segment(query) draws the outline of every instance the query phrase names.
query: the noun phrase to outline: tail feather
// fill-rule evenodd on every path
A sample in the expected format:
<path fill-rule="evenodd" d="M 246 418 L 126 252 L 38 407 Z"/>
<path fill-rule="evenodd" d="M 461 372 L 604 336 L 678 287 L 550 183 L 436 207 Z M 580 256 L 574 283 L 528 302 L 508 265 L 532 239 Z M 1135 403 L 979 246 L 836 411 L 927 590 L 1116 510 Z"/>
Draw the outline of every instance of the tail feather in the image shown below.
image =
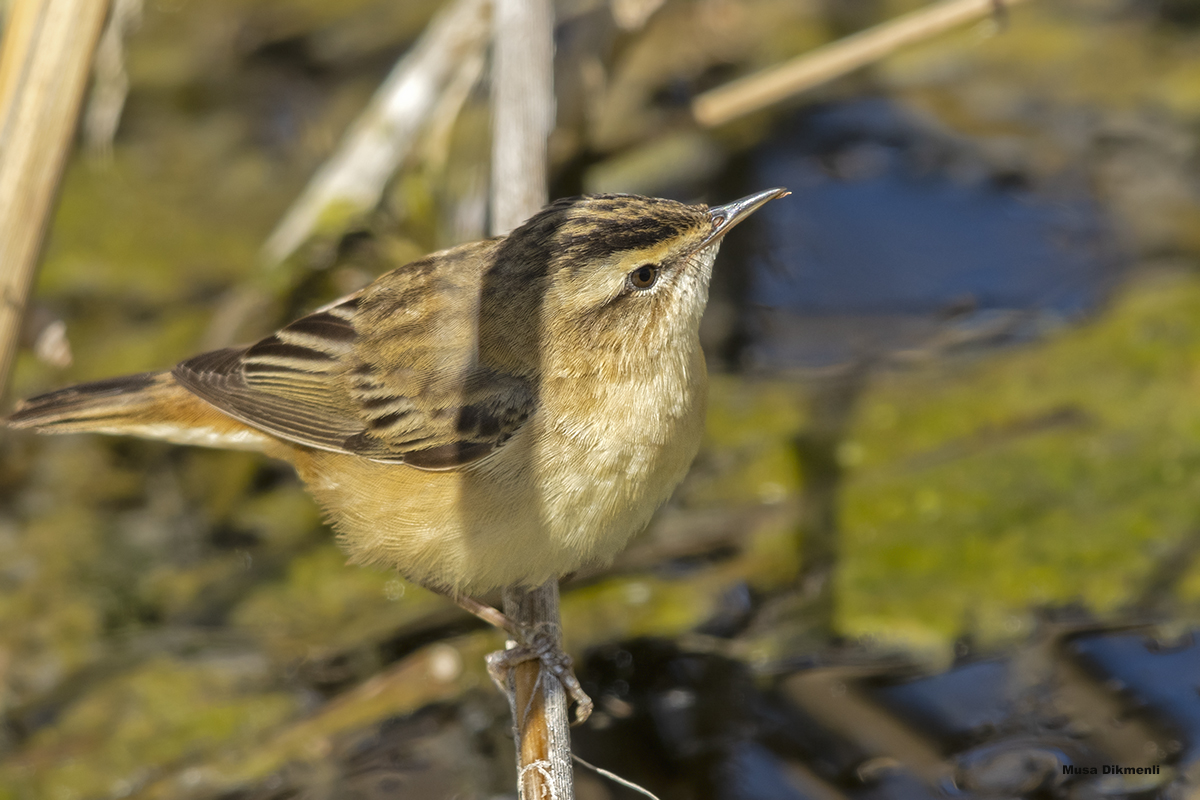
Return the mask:
<path fill-rule="evenodd" d="M 31 398 L 19 403 L 14 413 L 5 421 L 9 427 L 47 433 L 91 432 L 134 436 L 215 447 L 257 450 L 269 449 L 274 439 L 225 415 L 178 384 L 169 372 L 148 372 L 73 386 Z"/>
<path fill-rule="evenodd" d="M 19 402 L 15 411 L 6 421 L 10 427 L 36 429 L 43 432 L 64 432 L 95 431 L 106 426 L 114 425 L 145 410 L 157 400 L 153 389 L 161 373 L 141 373 L 133 375 L 77 385 L 41 395 Z"/>

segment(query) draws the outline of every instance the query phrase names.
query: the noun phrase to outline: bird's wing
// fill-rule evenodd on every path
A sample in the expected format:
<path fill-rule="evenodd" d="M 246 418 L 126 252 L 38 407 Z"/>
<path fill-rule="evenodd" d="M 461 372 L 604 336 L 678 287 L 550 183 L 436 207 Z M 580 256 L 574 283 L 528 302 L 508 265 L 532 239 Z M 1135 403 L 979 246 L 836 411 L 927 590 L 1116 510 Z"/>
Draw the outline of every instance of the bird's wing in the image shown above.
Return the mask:
<path fill-rule="evenodd" d="M 225 349 L 201 355 L 180 363 L 172 373 L 187 389 L 235 419 L 293 443 L 431 470 L 452 469 L 478 460 L 506 442 L 534 411 L 534 392 L 528 381 L 478 364 L 474 335 L 479 301 L 470 302 L 470 287 L 447 285 L 406 292 L 401 278 L 379 291 L 374 286 L 300 319 L 250 347 Z"/>

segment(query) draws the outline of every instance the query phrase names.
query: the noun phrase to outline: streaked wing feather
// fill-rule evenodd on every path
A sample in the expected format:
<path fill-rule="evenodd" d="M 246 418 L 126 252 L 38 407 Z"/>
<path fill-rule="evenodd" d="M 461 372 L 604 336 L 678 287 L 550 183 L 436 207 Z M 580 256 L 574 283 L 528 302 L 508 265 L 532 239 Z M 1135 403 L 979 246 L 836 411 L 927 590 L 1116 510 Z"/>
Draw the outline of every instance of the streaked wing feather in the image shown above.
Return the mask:
<path fill-rule="evenodd" d="M 520 428 L 533 412 L 535 401 L 528 382 L 478 367 L 450 391 L 428 391 L 415 397 L 379 396 L 372 397 L 375 407 L 364 432 L 346 443 L 347 450 L 381 461 L 398 461 L 427 469 L 446 469 L 474 461 L 502 445 Z M 368 402 L 359 398 L 360 407 Z"/>
<path fill-rule="evenodd" d="M 298 380 L 290 382 L 278 380 L 266 385 L 250 385 L 243 367 L 248 349 L 230 348 L 196 356 L 179 364 L 171 374 L 187 389 L 233 418 L 289 441 L 324 450 L 343 451 L 346 439 L 361 431 L 361 423 L 347 417 L 333 400 L 328 390 L 322 394 L 316 380 Z"/>
<path fill-rule="evenodd" d="M 431 375 L 386 364 L 374 364 L 361 360 L 354 323 L 361 295 L 355 295 L 336 305 L 319 310 L 291 324 L 247 349 L 233 348 L 204 354 L 180 363 L 173 372 L 176 379 L 196 395 L 240 421 L 297 444 L 432 470 L 454 469 L 483 457 L 508 440 L 532 413 L 535 399 L 527 381 L 470 364 Z"/>

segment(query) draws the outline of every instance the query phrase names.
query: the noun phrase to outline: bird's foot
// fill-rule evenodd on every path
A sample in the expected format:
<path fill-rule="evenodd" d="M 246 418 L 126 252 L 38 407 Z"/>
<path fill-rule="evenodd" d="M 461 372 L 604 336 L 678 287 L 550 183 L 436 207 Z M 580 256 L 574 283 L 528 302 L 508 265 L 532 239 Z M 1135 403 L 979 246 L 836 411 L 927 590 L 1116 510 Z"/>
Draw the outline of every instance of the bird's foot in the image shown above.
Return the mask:
<path fill-rule="evenodd" d="M 548 622 L 531 627 L 521 626 L 497 609 L 468 596 L 430 584 L 424 584 L 427 588 L 445 596 L 470 613 L 507 633 L 516 645 L 505 650 L 491 653 L 486 657 L 487 667 L 490 675 L 501 691 L 513 699 L 508 682 L 510 670 L 519 664 L 535 660 L 541 662 L 542 674 L 548 672 L 559 680 L 567 694 L 576 705 L 574 725 L 582 724 L 590 715 L 594 707 L 592 700 L 583 690 L 572 668 L 573 661 L 561 648 L 559 626 Z"/>
<path fill-rule="evenodd" d="M 593 701 L 582 688 L 573 670 L 573 660 L 560 647 L 557 625 L 543 623 L 530 630 L 519 630 L 515 646 L 489 654 L 486 659 L 489 674 L 500 689 L 507 694 L 510 692 L 508 680 L 511 669 L 519 664 L 539 660 L 543 674 L 548 673 L 554 676 L 562 685 L 567 695 L 575 704 L 575 718 L 571 725 L 579 725 L 588 719 L 594 707 Z"/>

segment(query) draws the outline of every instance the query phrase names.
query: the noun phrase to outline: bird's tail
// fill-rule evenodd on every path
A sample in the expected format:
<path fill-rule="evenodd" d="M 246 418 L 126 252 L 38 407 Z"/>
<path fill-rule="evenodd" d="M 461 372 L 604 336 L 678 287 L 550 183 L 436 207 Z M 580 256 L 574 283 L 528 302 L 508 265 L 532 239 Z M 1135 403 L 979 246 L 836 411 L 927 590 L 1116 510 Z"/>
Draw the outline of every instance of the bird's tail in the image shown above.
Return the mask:
<path fill-rule="evenodd" d="M 7 422 L 10 427 L 35 429 L 41 432 L 122 432 L 130 425 L 145 424 L 147 413 L 151 418 L 161 416 L 155 409 L 171 391 L 174 382 L 168 373 L 142 373 L 112 379 L 77 385 L 21 401 Z"/>
<path fill-rule="evenodd" d="M 149 372 L 72 386 L 22 401 L 6 422 L 10 427 L 48 433 L 90 432 L 133 436 L 225 448 L 261 450 L 268 444 L 269 437 L 225 415 L 181 386 L 169 372 Z"/>

